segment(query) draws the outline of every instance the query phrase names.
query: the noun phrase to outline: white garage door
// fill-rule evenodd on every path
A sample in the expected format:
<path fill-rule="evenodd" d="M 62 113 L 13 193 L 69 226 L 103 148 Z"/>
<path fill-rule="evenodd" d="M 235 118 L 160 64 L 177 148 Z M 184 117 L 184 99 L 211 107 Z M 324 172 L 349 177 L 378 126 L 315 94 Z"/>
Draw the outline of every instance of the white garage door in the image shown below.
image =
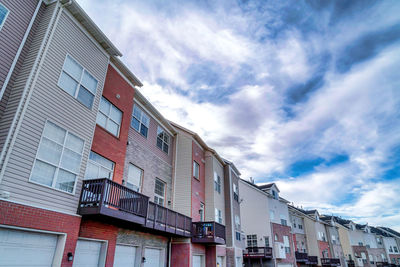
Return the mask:
<path fill-rule="evenodd" d="M 0 229 L 0 266 L 17 266 L 21 267 L 28 266 L 35 266 L 39 267 L 52 266 L 57 240 L 57 235 L 55 235 L 16 230 Z"/>
<path fill-rule="evenodd" d="M 114 267 L 134 267 L 135 265 L 136 247 L 130 246 L 120 245 L 116 245 L 114 260 Z"/>
<path fill-rule="evenodd" d="M 223 263 L 223 257 L 219 256 L 217 256 L 217 267 L 223 267 L 224 266 Z"/>
<path fill-rule="evenodd" d="M 193 262 L 192 266 L 195 267 L 202 267 L 202 256 L 198 255 L 193 255 Z"/>
<path fill-rule="evenodd" d="M 103 243 L 98 241 L 84 240 L 78 240 L 77 242 L 74 259 L 73 262 L 73 267 L 98 267 L 99 265 L 100 253 L 102 244 Z"/>
<path fill-rule="evenodd" d="M 144 267 L 159 267 L 160 265 L 161 251 L 160 249 L 146 248 L 145 249 L 145 256 L 146 262 L 144 263 Z"/>

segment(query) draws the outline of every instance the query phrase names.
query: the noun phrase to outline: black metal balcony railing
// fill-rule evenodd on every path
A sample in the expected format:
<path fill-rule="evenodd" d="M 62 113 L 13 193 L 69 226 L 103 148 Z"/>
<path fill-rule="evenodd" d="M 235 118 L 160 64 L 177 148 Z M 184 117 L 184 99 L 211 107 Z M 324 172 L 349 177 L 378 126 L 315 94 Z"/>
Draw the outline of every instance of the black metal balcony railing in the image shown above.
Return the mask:
<path fill-rule="evenodd" d="M 193 223 L 192 234 L 192 242 L 195 243 L 199 243 L 220 244 L 225 244 L 225 226 L 216 222 L 195 222 Z"/>
<path fill-rule="evenodd" d="M 307 262 L 308 260 L 308 254 L 306 253 L 301 252 L 297 251 L 295 253 L 295 257 L 297 262 Z"/>
<path fill-rule="evenodd" d="M 307 260 L 306 264 L 313 265 L 317 265 L 318 263 L 318 257 L 316 256 L 308 256 L 308 262 Z"/>
<path fill-rule="evenodd" d="M 243 250 L 243 257 L 246 258 L 259 258 L 272 259 L 272 248 L 270 247 L 247 247 L 247 248 Z"/>
<path fill-rule="evenodd" d="M 341 265 L 340 260 L 341 259 L 333 258 L 321 258 L 321 264 L 325 266 L 339 266 Z"/>
<path fill-rule="evenodd" d="M 191 237 L 191 218 L 179 213 L 149 201 L 148 197 L 108 179 L 104 178 L 103 179 L 83 180 L 82 191 L 78 211 L 79 215 L 103 215 L 138 224 L 144 227 L 175 235 Z"/>

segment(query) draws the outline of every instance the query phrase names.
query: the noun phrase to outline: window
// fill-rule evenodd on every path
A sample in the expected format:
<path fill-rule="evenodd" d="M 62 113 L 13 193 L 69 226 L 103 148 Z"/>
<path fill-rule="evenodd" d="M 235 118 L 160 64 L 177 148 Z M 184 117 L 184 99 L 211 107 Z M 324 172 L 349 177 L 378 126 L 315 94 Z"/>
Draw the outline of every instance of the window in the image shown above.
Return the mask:
<path fill-rule="evenodd" d="M 336 244 L 336 236 L 332 235 L 331 234 L 331 239 L 333 244 Z"/>
<path fill-rule="evenodd" d="M 382 239 L 378 237 L 377 238 L 377 243 L 380 245 L 382 245 Z"/>
<path fill-rule="evenodd" d="M 359 247 L 360 246 L 363 246 L 363 242 L 358 242 Z"/>
<path fill-rule="evenodd" d="M 200 214 L 200 221 L 204 221 L 204 203 L 200 203 L 199 216 Z"/>
<path fill-rule="evenodd" d="M 9 13 L 9 11 L 4 5 L 0 4 L 0 30 L 1 30 L 4 24 Z"/>
<path fill-rule="evenodd" d="M 278 193 L 274 190 L 272 190 L 272 194 L 274 199 L 278 199 Z"/>
<path fill-rule="evenodd" d="M 265 247 L 269 247 L 270 245 L 269 241 L 269 237 L 264 237 L 264 239 Z"/>
<path fill-rule="evenodd" d="M 85 179 L 90 179 L 107 178 L 111 180 L 112 180 L 113 176 L 114 168 L 114 162 L 111 161 L 92 151 L 90 153 L 85 175 Z"/>
<path fill-rule="evenodd" d="M 155 191 L 154 202 L 159 205 L 164 206 L 165 190 L 165 183 L 158 179 L 156 179 L 155 182 Z"/>
<path fill-rule="evenodd" d="M 241 233 L 237 231 L 235 232 L 236 238 L 236 240 L 241 241 Z"/>
<path fill-rule="evenodd" d="M 215 221 L 222 224 L 222 214 L 221 210 L 220 210 L 216 208 L 215 209 Z"/>
<path fill-rule="evenodd" d="M 394 252 L 398 253 L 398 248 L 395 246 L 393 246 Z"/>
<path fill-rule="evenodd" d="M 283 236 L 283 239 L 284 243 L 283 241 L 285 248 L 285 252 L 286 254 L 290 254 L 291 252 L 290 248 L 289 237 L 287 236 Z"/>
<path fill-rule="evenodd" d="M 158 148 L 159 148 L 163 151 L 168 154 L 170 142 L 170 138 L 168 134 L 166 133 L 164 129 L 163 129 L 159 126 L 158 125 L 157 132 L 157 140 L 156 144 Z"/>
<path fill-rule="evenodd" d="M 80 170 L 82 154 L 84 146 L 84 141 L 75 135 L 64 129 L 48 121 L 47 121 L 45 125 L 30 178 L 31 181 L 71 193 L 73 192 L 77 177 Z"/>
<path fill-rule="evenodd" d="M 221 191 L 221 180 L 220 176 L 216 173 L 214 171 L 214 187 L 215 191 L 219 193 L 220 195 Z"/>
<path fill-rule="evenodd" d="M 278 235 L 276 233 L 274 236 L 274 240 L 277 241 L 278 241 Z"/>
<path fill-rule="evenodd" d="M 297 222 L 293 221 L 293 227 L 296 228 L 296 223 Z"/>
<path fill-rule="evenodd" d="M 194 177 L 199 180 L 199 168 L 200 168 L 199 164 L 195 161 L 193 161 L 193 177 Z"/>
<path fill-rule="evenodd" d="M 257 247 L 257 235 L 247 235 L 247 247 Z"/>
<path fill-rule="evenodd" d="M 87 107 L 91 109 L 96 92 L 98 81 L 85 69 L 76 61 L 69 55 L 67 55 L 65 60 L 61 74 L 59 78 L 58 85 L 65 91 Z"/>
<path fill-rule="evenodd" d="M 303 229 L 303 227 L 300 223 L 298 226 L 299 229 Z"/>
<path fill-rule="evenodd" d="M 285 216 L 284 215 L 280 215 L 281 226 L 282 225 L 287 226 L 287 221 Z"/>
<path fill-rule="evenodd" d="M 135 130 L 143 135 L 143 136 L 147 138 L 149 125 L 150 120 L 148 116 L 139 108 L 137 104 L 134 104 L 133 111 L 132 119 L 131 121 L 131 125 Z"/>
<path fill-rule="evenodd" d="M 239 215 L 236 214 L 235 217 L 235 226 L 238 231 L 240 228 L 240 219 Z"/>
<path fill-rule="evenodd" d="M 275 215 L 274 211 L 270 210 L 270 219 L 273 220 L 274 220 L 275 216 Z"/>
<path fill-rule="evenodd" d="M 370 264 L 374 264 L 374 259 L 372 255 L 369 255 L 369 258 Z"/>
<path fill-rule="evenodd" d="M 130 163 L 129 162 L 128 171 L 128 177 L 126 183 L 126 187 L 127 187 L 135 191 L 139 192 L 140 187 L 142 178 L 143 176 L 143 170 Z"/>
<path fill-rule="evenodd" d="M 239 201 L 239 197 L 238 186 L 235 184 L 233 184 L 234 198 L 236 201 Z"/>
<path fill-rule="evenodd" d="M 122 117 L 122 112 L 116 107 L 106 99 L 102 96 L 101 100 L 98 114 L 97 115 L 96 123 L 118 138 L 119 135 L 120 128 Z"/>
<path fill-rule="evenodd" d="M 391 245 L 389 248 L 389 252 L 393 252 L 393 249 Z"/>

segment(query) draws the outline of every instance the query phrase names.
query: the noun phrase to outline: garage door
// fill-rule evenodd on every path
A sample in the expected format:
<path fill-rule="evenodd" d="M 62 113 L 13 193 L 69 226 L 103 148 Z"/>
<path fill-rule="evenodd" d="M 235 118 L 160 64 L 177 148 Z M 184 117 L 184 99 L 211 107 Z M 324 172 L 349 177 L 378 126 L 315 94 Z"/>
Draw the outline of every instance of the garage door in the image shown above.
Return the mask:
<path fill-rule="evenodd" d="M 114 267 L 134 267 L 135 265 L 136 247 L 130 246 L 120 245 L 116 245 L 114 260 Z"/>
<path fill-rule="evenodd" d="M 192 266 L 195 267 L 202 267 L 202 256 L 198 255 L 193 255 L 193 262 Z"/>
<path fill-rule="evenodd" d="M 99 265 L 100 253 L 102 244 L 103 243 L 98 241 L 84 240 L 78 240 L 77 243 L 75 252 L 75 256 L 73 262 L 73 267 L 98 267 Z"/>
<path fill-rule="evenodd" d="M 22 267 L 27 266 L 35 266 L 39 267 L 52 266 L 56 246 L 58 237 L 55 235 L 15 230 L 0 229 L 0 266 L 18 266 Z"/>
<path fill-rule="evenodd" d="M 161 263 L 160 261 L 161 257 L 161 251 L 160 249 L 146 248 L 145 249 L 145 256 L 146 262 L 144 263 L 144 267 L 159 267 Z"/>

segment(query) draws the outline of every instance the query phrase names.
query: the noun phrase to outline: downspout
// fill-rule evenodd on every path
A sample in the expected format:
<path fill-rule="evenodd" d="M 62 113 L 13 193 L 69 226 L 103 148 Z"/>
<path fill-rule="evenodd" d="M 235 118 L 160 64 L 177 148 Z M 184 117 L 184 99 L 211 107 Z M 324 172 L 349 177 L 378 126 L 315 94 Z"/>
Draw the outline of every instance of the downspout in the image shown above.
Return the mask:
<path fill-rule="evenodd" d="M 169 237 L 167 245 L 168 246 L 167 251 L 167 263 L 168 265 L 166 266 L 171 267 L 171 243 L 172 239 L 173 238 Z"/>
<path fill-rule="evenodd" d="M 0 101 L 1 101 L 5 91 L 13 72 L 21 53 L 24 46 L 28 37 L 34 22 L 36 18 L 43 0 L 40 0 L 36 8 L 32 18 L 28 26 L 20 45 L 18 49 L 9 71 L 6 77 L 2 87 L 0 91 Z"/>

